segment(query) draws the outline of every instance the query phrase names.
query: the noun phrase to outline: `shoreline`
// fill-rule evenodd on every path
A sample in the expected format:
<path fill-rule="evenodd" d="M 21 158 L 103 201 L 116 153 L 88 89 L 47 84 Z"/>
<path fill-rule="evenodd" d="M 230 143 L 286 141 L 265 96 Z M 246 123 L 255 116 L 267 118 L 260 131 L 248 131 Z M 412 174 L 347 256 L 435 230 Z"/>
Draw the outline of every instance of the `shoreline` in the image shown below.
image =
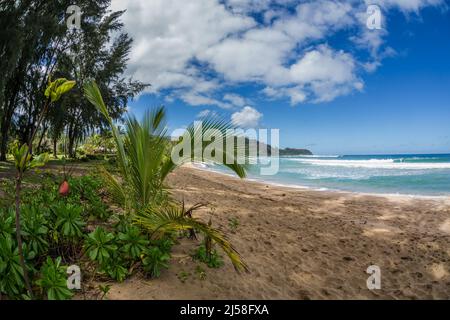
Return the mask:
<path fill-rule="evenodd" d="M 443 201 L 448 200 L 450 204 L 450 195 L 421 195 L 411 194 L 389 193 L 364 192 L 332 189 L 298 185 L 278 183 L 276 182 L 253 178 L 248 178 L 248 177 L 243 180 L 253 182 L 261 184 L 267 184 L 272 186 L 277 187 L 287 188 L 295 190 L 304 190 L 316 192 L 328 192 L 341 194 L 346 195 L 355 195 L 380 197 L 393 198 L 418 199 Z M 189 163 L 191 164 L 185 164 L 184 167 L 222 175 L 229 177 L 234 178 L 239 180 L 239 178 L 232 174 L 215 170 L 209 168 L 201 167 L 200 165 Z"/>

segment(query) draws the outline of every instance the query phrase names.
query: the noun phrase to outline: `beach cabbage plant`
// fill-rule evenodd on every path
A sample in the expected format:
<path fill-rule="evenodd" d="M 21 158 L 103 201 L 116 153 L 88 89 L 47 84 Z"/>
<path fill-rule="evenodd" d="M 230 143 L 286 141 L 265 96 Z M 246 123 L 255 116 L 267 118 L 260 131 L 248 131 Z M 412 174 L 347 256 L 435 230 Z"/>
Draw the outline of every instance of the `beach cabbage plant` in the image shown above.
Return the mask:
<path fill-rule="evenodd" d="M 75 240 L 81 238 L 83 234 L 83 230 L 85 223 L 82 218 L 83 207 L 71 204 L 66 204 L 62 202 L 52 208 L 52 210 L 56 217 L 56 227 L 62 236 L 70 240 Z"/>
<path fill-rule="evenodd" d="M 61 266 L 61 257 L 56 258 L 54 262 L 49 256 L 46 261 L 42 266 L 40 270 L 41 277 L 35 283 L 40 287 L 42 291 L 46 293 L 48 300 L 66 300 L 71 298 L 74 294 L 67 288 L 67 280 L 66 267 Z"/>
<path fill-rule="evenodd" d="M 149 244 L 149 240 L 141 233 L 140 229 L 136 226 L 128 226 L 124 233 L 119 233 L 118 238 L 121 245 L 121 252 L 124 253 L 127 258 L 132 259 L 138 259 L 144 251 L 145 251 Z"/>
<path fill-rule="evenodd" d="M 85 248 L 87 254 L 92 261 L 96 261 L 102 264 L 109 260 L 114 253 L 118 248 L 115 242 L 115 238 L 114 234 L 106 232 L 102 227 L 98 227 L 86 237 Z"/>
<path fill-rule="evenodd" d="M 48 232 L 47 223 L 48 223 L 46 219 L 38 206 L 34 205 L 26 205 L 22 207 L 22 211 L 23 219 L 22 224 L 23 226 L 21 232 L 27 246 L 27 252 L 29 257 L 43 254 L 43 253 L 47 252 L 49 245 L 47 239 Z"/>
<path fill-rule="evenodd" d="M 20 262 L 19 254 L 17 245 L 14 242 L 11 236 L 8 235 L 0 237 L 0 294 L 6 294 L 12 297 L 20 295 L 25 284 L 23 276 L 23 271 Z"/>
<path fill-rule="evenodd" d="M 156 278 L 160 276 L 162 269 L 167 269 L 169 266 L 170 254 L 167 252 L 165 252 L 158 247 L 153 247 L 146 250 L 143 256 L 142 262 L 144 271 L 146 271 L 151 277 Z"/>

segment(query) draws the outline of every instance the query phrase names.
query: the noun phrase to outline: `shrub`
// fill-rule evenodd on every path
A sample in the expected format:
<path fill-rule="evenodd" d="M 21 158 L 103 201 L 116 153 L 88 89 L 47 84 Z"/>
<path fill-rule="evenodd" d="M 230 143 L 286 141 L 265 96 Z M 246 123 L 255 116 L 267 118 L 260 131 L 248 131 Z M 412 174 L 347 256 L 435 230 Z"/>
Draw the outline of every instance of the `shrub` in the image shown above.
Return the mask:
<path fill-rule="evenodd" d="M 46 253 L 49 245 L 47 241 L 48 229 L 47 224 L 47 220 L 41 212 L 40 208 L 35 205 L 27 205 L 22 207 L 22 213 L 23 217 L 21 221 L 22 227 L 22 235 L 24 240 L 26 244 L 27 249 L 29 258 Z"/>
<path fill-rule="evenodd" d="M 170 254 L 172 248 L 174 244 L 173 240 L 172 239 L 167 237 L 163 237 L 163 238 L 156 240 L 152 240 L 151 244 L 158 247 L 161 251 L 166 253 Z"/>
<path fill-rule="evenodd" d="M 67 279 L 66 268 L 61 266 L 61 257 L 58 257 L 54 262 L 49 256 L 46 261 L 42 266 L 40 272 L 41 278 L 35 282 L 46 295 L 49 300 L 66 300 L 71 298 L 73 294 L 67 287 Z"/>
<path fill-rule="evenodd" d="M 126 238 L 122 233 L 122 241 L 112 233 L 108 233 L 102 228 L 98 227 L 96 230 L 88 235 L 85 246 L 86 252 L 90 259 L 98 263 L 101 272 L 105 273 L 114 280 L 121 282 L 125 280 L 129 273 L 124 260 L 119 253 L 125 253 L 127 257 L 133 252 L 140 251 L 140 246 L 142 245 L 139 232 L 136 234 L 134 229 Z M 116 245 L 116 241 L 122 245 L 122 249 L 126 247 L 126 250 L 122 250 L 118 251 L 118 245 Z M 135 239 L 137 242 L 133 243 Z M 130 227 L 131 229 L 135 227 Z"/>
<path fill-rule="evenodd" d="M 111 216 L 111 212 L 98 196 L 94 196 L 90 198 L 89 198 L 87 203 L 86 206 L 86 210 L 88 214 L 99 219 L 100 220 L 105 221 Z"/>
<path fill-rule="evenodd" d="M 132 221 L 130 215 L 119 215 L 115 217 L 119 220 L 114 224 L 115 231 L 121 233 L 126 233 L 129 227 L 132 223 Z"/>
<path fill-rule="evenodd" d="M 119 233 L 118 238 L 121 245 L 121 251 L 127 259 L 138 259 L 148 246 L 150 242 L 146 238 L 141 232 L 139 228 L 135 226 L 129 226 L 124 233 Z"/>
<path fill-rule="evenodd" d="M 0 236 L 0 292 L 7 295 L 10 298 L 18 297 L 25 289 L 25 283 L 23 277 L 23 271 L 20 264 L 18 250 L 17 246 L 10 235 L 5 236 Z"/>
<path fill-rule="evenodd" d="M 46 206 L 53 203 L 57 200 L 57 186 L 53 180 L 47 179 L 41 183 L 41 187 L 36 189 L 26 190 L 23 197 L 23 202 L 26 203 L 37 206 Z"/>
<path fill-rule="evenodd" d="M 116 255 L 106 263 L 103 267 L 104 271 L 113 279 L 119 282 L 123 282 L 125 280 L 129 273 L 127 269 L 122 263 L 121 259 Z"/>
<path fill-rule="evenodd" d="M 83 233 L 82 231 L 85 225 L 81 215 L 83 211 L 83 207 L 70 204 L 65 204 L 64 202 L 60 202 L 59 204 L 53 207 L 53 211 L 56 217 L 56 227 L 58 232 L 63 236 L 72 241 L 78 239 L 82 237 Z"/>
<path fill-rule="evenodd" d="M 103 221 L 107 220 L 111 215 L 111 213 L 108 208 L 103 202 L 99 194 L 101 186 L 100 180 L 92 176 L 84 176 L 80 178 L 73 178 L 68 181 L 71 186 L 71 193 L 69 196 L 68 201 L 71 203 L 78 204 L 83 200 L 85 207 L 85 211 L 86 213 Z"/>
<path fill-rule="evenodd" d="M 207 264 L 208 267 L 213 268 L 219 268 L 223 265 L 223 261 L 221 257 L 215 249 L 211 250 L 212 251 L 208 253 L 205 244 L 202 244 L 193 255 L 193 258 Z"/>
<path fill-rule="evenodd" d="M 95 197 L 98 197 L 97 192 L 101 185 L 101 182 L 91 176 L 86 175 L 78 178 L 72 178 L 68 180 L 74 193 L 79 199 L 77 200 L 86 200 L 91 199 Z"/>
<path fill-rule="evenodd" d="M 4 211 L 0 211 L 0 237 L 6 237 L 14 234 L 14 212 L 12 208 L 8 208 L 8 209 Z"/>
<path fill-rule="evenodd" d="M 146 250 L 144 256 L 142 260 L 143 266 L 144 271 L 150 275 L 151 277 L 155 278 L 159 277 L 163 268 L 167 269 L 169 266 L 170 254 L 163 252 L 160 248 L 156 247 L 151 248 Z"/>
<path fill-rule="evenodd" d="M 103 228 L 97 227 L 94 231 L 89 234 L 86 239 L 85 244 L 86 253 L 92 261 L 95 261 L 102 264 L 110 259 L 114 252 L 118 249 L 115 243 L 115 238 L 114 234 L 106 232 Z"/>

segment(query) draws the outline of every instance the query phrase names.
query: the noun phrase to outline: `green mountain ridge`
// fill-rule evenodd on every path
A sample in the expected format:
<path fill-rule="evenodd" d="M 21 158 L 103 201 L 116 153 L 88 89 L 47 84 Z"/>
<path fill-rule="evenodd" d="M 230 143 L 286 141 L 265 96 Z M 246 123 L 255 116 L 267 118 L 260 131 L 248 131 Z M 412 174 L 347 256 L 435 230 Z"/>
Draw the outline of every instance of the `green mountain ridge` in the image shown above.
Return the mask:
<path fill-rule="evenodd" d="M 282 149 L 278 149 L 278 152 L 280 156 L 292 156 L 309 155 L 313 155 L 313 154 L 310 150 L 301 148 L 286 148 Z M 267 153 L 268 156 L 272 155 L 274 148 L 270 145 L 264 144 L 266 143 L 259 142 L 258 155 L 260 155 L 261 149 L 262 148 L 266 147 Z M 246 144 L 248 147 L 250 140 L 250 139 L 246 139 Z"/>

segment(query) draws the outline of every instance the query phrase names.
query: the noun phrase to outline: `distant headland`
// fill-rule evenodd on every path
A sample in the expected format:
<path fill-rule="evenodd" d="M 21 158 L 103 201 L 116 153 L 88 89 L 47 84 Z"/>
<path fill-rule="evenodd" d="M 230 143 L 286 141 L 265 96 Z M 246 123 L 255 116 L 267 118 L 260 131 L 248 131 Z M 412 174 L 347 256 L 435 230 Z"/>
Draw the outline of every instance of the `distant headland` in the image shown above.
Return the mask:
<path fill-rule="evenodd" d="M 279 155 L 282 156 L 287 156 L 308 155 L 313 155 L 313 154 L 310 150 L 306 149 L 288 148 L 284 148 L 286 149 L 280 149 L 279 151 Z"/>

